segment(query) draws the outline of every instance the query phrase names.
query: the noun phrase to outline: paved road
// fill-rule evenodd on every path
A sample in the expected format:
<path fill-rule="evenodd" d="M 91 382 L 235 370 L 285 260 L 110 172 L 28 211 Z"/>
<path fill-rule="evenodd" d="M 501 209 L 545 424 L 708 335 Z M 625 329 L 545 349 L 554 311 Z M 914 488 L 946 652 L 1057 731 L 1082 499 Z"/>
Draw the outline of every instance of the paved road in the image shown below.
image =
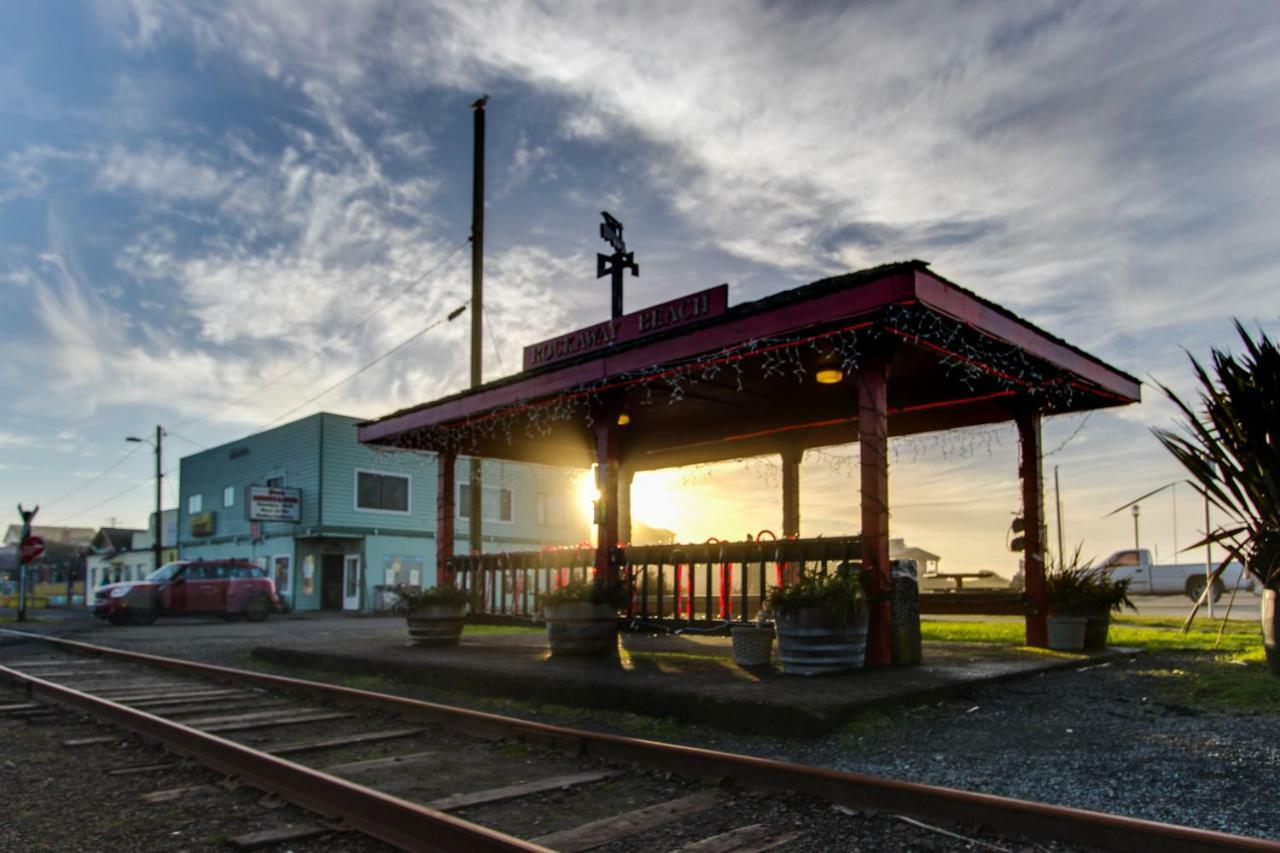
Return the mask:
<path fill-rule="evenodd" d="M 1139 615 L 1150 616 L 1169 616 L 1183 618 L 1190 612 L 1193 603 L 1186 596 L 1131 596 L 1132 600 L 1137 607 Z M 1260 596 L 1247 592 L 1241 592 L 1236 595 L 1235 601 L 1230 610 L 1229 618 L 1233 620 L 1260 620 Z M 1219 600 L 1214 609 L 1216 618 L 1220 619 L 1227 614 L 1227 605 L 1230 598 L 1229 592 Z M 1201 607 L 1199 616 L 1208 616 L 1207 608 Z"/>

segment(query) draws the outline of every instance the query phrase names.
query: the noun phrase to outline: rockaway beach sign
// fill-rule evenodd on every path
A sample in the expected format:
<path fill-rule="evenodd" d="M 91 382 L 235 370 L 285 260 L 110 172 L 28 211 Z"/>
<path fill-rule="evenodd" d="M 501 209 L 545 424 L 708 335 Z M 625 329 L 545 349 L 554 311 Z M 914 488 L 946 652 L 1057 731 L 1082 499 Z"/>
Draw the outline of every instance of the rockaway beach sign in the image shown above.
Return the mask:
<path fill-rule="evenodd" d="M 728 284 L 722 284 L 715 287 L 628 314 L 525 347 L 523 355 L 523 368 L 527 370 L 606 348 L 615 344 L 635 339 L 726 313 Z"/>

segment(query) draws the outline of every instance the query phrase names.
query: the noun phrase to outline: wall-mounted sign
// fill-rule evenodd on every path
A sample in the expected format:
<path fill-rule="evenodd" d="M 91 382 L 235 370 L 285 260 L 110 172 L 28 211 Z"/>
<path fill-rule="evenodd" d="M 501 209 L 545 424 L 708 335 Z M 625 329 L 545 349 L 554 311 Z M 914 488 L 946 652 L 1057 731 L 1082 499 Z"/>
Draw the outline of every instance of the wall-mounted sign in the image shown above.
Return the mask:
<path fill-rule="evenodd" d="M 246 506 L 247 518 L 251 521 L 267 521 L 300 522 L 301 508 L 301 489 L 263 486 L 247 486 L 246 491 Z"/>
<path fill-rule="evenodd" d="M 213 511 L 208 511 L 194 514 L 190 516 L 190 534 L 193 536 L 211 536 L 215 533 L 216 525 L 216 515 Z"/>
<path fill-rule="evenodd" d="M 617 343 L 632 340 L 722 314 L 727 310 L 727 283 L 716 287 L 686 296 L 525 347 L 523 366 L 526 370 L 592 352 L 603 350 Z"/>

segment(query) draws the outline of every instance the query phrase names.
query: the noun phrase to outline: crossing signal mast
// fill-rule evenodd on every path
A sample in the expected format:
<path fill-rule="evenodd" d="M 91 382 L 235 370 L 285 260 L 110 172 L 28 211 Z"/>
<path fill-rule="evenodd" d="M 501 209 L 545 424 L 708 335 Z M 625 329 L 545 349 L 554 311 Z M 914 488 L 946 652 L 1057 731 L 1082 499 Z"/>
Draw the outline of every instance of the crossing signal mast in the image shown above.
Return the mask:
<path fill-rule="evenodd" d="M 602 211 L 603 223 L 600 227 L 600 235 L 614 250 L 613 255 L 597 254 L 597 279 L 610 274 L 612 283 L 612 317 L 616 319 L 623 315 L 623 278 L 626 270 L 630 269 L 633 277 L 638 277 L 639 269 L 634 260 L 634 253 L 627 251 L 623 236 L 623 224 L 606 211 Z"/>

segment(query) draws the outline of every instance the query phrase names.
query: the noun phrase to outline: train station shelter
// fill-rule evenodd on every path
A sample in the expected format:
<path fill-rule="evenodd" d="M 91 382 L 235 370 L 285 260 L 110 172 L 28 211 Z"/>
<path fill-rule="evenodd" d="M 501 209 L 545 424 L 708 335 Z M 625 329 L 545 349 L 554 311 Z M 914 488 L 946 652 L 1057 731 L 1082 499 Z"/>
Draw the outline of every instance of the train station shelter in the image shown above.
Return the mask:
<path fill-rule="evenodd" d="M 461 455 L 580 467 L 596 466 L 599 492 L 595 570 L 614 570 L 618 548 L 629 539 L 628 483 L 638 471 L 773 454 L 783 459 L 783 535 L 799 536 L 799 461 L 806 448 L 859 442 L 861 519 L 850 519 L 851 532 L 860 535 L 862 564 L 871 573 L 873 594 L 867 663 L 889 662 L 890 513 L 888 438 L 1011 421 L 1017 424 L 1025 541 L 1027 643 L 1046 644 L 1041 427 L 1043 417 L 1127 405 L 1141 399 L 1138 380 L 932 271 L 926 262 L 909 261 L 841 275 L 730 307 L 726 284 L 527 346 L 521 372 L 448 397 L 405 409 L 358 427 L 363 443 L 438 453 L 446 463 Z M 454 464 L 439 464 L 437 555 L 453 553 Z"/>

